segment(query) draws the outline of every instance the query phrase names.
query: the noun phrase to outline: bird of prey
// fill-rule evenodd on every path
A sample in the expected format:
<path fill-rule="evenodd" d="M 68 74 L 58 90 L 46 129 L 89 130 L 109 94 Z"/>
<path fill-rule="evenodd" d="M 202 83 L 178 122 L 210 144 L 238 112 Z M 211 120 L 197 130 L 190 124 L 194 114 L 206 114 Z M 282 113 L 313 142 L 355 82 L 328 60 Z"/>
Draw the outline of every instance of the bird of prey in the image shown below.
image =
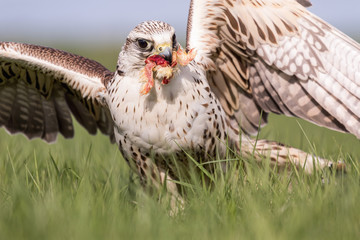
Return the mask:
<path fill-rule="evenodd" d="M 328 128 L 351 133 L 360 139 L 360 45 L 349 37 L 308 11 L 309 1 L 302 0 L 192 0 L 189 11 L 186 46 L 184 50 L 177 41 L 174 28 L 168 24 L 160 21 L 148 21 L 141 23 L 130 32 L 119 56 L 115 73 L 110 71 L 97 62 L 77 55 L 46 47 L 10 42 L 0 42 L 0 124 L 11 133 L 21 132 L 29 138 L 41 138 L 49 143 L 55 141 L 58 133 L 69 139 L 74 135 L 72 116 L 91 134 L 95 134 L 98 129 L 116 143 L 127 162 L 139 175 L 142 181 L 158 186 L 167 179 L 178 179 L 178 169 L 186 171 L 190 161 L 188 155 L 197 161 L 205 162 L 217 158 L 225 158 L 228 147 L 242 156 L 251 156 L 260 161 L 265 157 L 275 164 L 284 165 L 291 163 L 310 172 L 316 167 L 322 168 L 331 167 L 332 163 L 324 159 L 314 157 L 300 150 L 265 140 L 256 140 L 250 137 L 258 132 L 259 127 L 267 123 L 267 116 L 269 112 L 299 117 Z M 168 188 L 176 188 L 167 183 Z"/>

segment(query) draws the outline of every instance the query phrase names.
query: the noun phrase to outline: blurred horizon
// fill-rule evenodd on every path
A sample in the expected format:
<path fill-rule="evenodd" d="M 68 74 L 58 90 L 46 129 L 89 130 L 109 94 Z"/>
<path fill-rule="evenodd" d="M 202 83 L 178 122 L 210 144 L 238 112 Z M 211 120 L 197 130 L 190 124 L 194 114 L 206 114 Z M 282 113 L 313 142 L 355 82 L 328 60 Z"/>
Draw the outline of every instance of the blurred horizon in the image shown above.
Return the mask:
<path fill-rule="evenodd" d="M 185 37 L 188 11 L 190 0 L 166 1 L 155 0 L 151 1 L 144 0 L 132 1 L 123 1 L 107 0 L 103 1 L 85 0 L 72 1 L 68 0 L 58 1 L 34 0 L 36 1 L 16 0 L 6 1 L 2 3 L 2 13 L 0 16 L 0 41 L 19 41 L 43 45 L 60 44 L 69 44 L 85 46 L 95 46 L 99 44 L 111 45 L 123 43 L 130 30 L 140 22 L 148 20 L 161 20 L 169 23 L 175 27 L 180 41 L 184 41 Z M 333 0 L 322 1 L 318 0 L 313 0 L 313 5 L 309 10 L 322 18 L 342 31 L 354 38 L 360 38 L 359 24 L 360 22 L 360 14 L 358 14 L 360 7 L 360 0 L 347 0 L 343 1 Z"/>

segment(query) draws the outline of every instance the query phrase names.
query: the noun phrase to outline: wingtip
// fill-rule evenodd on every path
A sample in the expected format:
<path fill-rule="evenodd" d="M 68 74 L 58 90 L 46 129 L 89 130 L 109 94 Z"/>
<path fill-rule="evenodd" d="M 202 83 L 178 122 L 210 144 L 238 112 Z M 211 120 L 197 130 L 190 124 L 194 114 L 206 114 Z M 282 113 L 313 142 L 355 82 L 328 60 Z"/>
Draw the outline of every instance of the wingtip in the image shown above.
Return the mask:
<path fill-rule="evenodd" d="M 296 1 L 305 7 L 311 7 L 312 6 L 312 2 L 311 4 L 310 0 L 298 0 Z"/>

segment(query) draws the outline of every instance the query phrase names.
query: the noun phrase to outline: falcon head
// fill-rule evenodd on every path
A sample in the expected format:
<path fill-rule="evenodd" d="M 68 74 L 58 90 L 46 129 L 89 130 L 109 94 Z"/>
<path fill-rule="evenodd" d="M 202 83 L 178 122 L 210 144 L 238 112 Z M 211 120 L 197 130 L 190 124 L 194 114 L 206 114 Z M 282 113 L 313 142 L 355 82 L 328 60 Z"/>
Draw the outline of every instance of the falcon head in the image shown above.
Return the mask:
<path fill-rule="evenodd" d="M 178 70 L 178 63 L 183 66 L 187 64 L 194 59 L 196 53 L 192 51 L 188 53 L 182 50 L 176 39 L 176 36 L 174 28 L 168 24 L 160 21 L 146 21 L 138 25 L 131 31 L 126 40 L 126 42 L 120 54 L 118 64 L 118 72 L 137 78 L 145 83 L 140 92 L 143 95 L 147 94 L 154 85 L 154 78 L 161 80 L 161 84 L 168 84 L 176 71 Z"/>
<path fill-rule="evenodd" d="M 177 51 L 179 45 L 176 40 L 176 37 L 174 28 L 168 24 L 160 21 L 146 21 L 136 26 L 129 34 L 126 40 L 126 42 L 120 54 L 119 59 L 119 67 L 120 65 L 123 72 L 130 72 L 128 71 L 136 72 L 141 70 L 146 66 L 146 61 L 149 57 L 157 55 L 161 57 L 171 65 L 172 61 L 172 57 L 173 51 Z"/>

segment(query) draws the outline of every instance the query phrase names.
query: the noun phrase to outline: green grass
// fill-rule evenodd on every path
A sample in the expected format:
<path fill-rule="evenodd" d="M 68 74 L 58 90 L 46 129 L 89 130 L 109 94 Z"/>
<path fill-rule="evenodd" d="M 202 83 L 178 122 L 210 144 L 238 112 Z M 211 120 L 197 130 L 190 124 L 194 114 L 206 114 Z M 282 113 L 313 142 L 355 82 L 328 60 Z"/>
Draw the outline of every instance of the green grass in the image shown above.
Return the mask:
<path fill-rule="evenodd" d="M 90 137 L 83 129 L 77 126 L 75 139 L 65 140 L 60 136 L 56 144 L 49 145 L 39 140 L 30 141 L 21 135 L 10 136 L 1 128 L 0 133 L 0 239 L 251 239 L 358 239 L 360 235 L 360 172 L 359 155 L 360 143 L 355 137 L 326 130 L 301 121 L 271 115 L 270 124 L 261 131 L 261 137 L 278 140 L 306 150 L 315 149 L 318 154 L 337 160 L 341 159 L 347 162 L 348 174 L 337 174 L 327 171 L 308 176 L 296 171 L 278 172 L 265 165 L 261 166 L 245 160 L 246 174 L 243 167 L 234 168 L 226 175 L 217 174 L 213 189 L 209 190 L 196 180 L 190 181 L 185 189 L 187 196 L 184 210 L 176 216 L 169 216 L 170 208 L 166 200 L 159 201 L 157 196 L 146 195 L 140 186 L 137 177 L 131 173 L 116 147 L 110 143 L 107 137 L 100 135 Z M 108 63 L 102 62 L 113 70 L 114 59 L 118 55 L 109 51 Z M 82 52 L 78 50 L 78 53 L 97 59 L 96 52 Z"/>

